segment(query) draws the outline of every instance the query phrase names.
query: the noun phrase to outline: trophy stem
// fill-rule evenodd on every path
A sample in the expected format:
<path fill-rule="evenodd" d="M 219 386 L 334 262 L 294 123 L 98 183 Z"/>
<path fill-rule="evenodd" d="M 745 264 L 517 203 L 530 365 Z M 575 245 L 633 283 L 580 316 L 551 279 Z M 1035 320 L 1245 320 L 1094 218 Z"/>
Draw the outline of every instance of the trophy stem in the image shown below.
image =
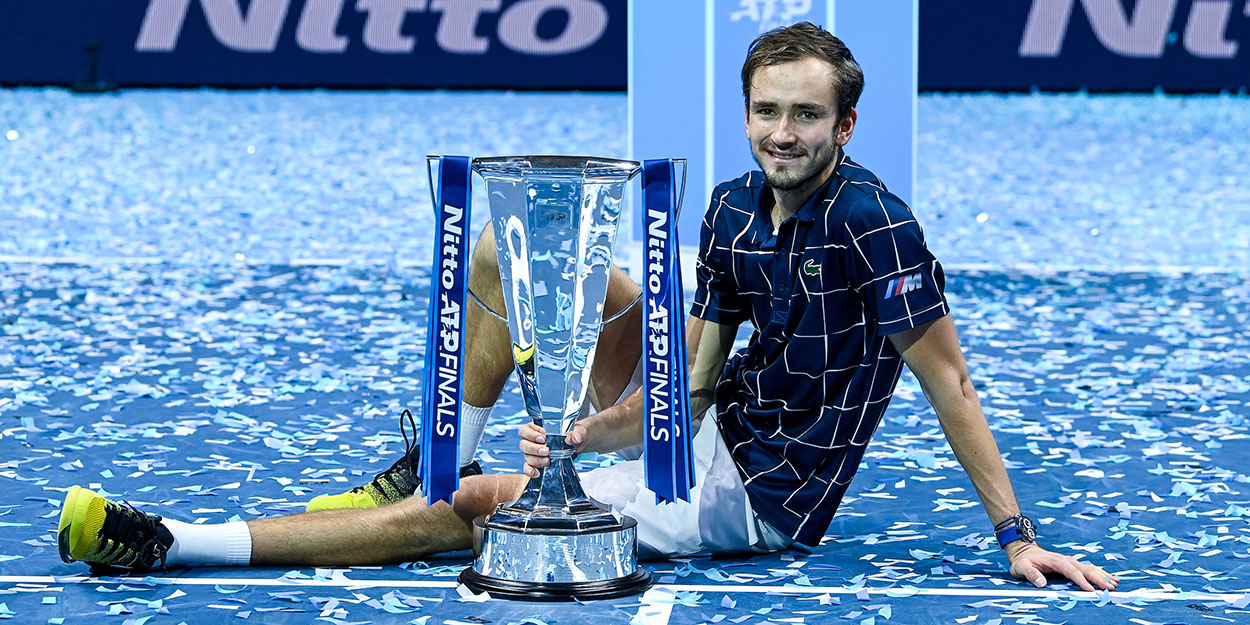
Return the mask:
<path fill-rule="evenodd" d="M 522 494 L 516 501 L 498 508 L 487 524 L 490 528 L 514 531 L 538 531 L 555 534 L 591 532 L 609 528 L 620 528 L 620 523 L 609 511 L 600 507 L 586 495 L 577 477 L 573 461 L 573 450 L 565 441 L 565 436 L 549 436 L 546 443 L 550 450 L 551 465 L 541 470 L 538 477 L 531 478 Z"/>

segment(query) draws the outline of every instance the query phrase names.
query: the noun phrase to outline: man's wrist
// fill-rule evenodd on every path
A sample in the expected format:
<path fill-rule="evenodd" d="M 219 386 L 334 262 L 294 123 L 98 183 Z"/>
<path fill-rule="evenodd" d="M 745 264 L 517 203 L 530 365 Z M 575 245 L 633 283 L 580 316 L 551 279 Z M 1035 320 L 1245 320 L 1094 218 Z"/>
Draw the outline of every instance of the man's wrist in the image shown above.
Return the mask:
<path fill-rule="evenodd" d="M 1003 547 L 1005 553 L 1009 562 L 1014 562 L 1019 555 L 1033 548 L 1038 546 L 1036 542 L 1029 542 L 1022 540 L 1016 540 Z"/>
<path fill-rule="evenodd" d="M 995 536 L 1001 548 L 1006 549 L 1008 545 L 1018 542 L 1033 543 L 1036 539 L 1036 526 L 1030 518 L 1021 513 L 1017 514 L 1002 521 L 995 525 L 994 530 Z"/>
<path fill-rule="evenodd" d="M 635 433 L 629 424 L 630 409 L 625 403 L 619 403 L 578 421 L 583 426 L 585 439 L 579 447 L 583 452 L 610 453 L 641 444 L 642 429 L 639 427 Z M 639 440 L 633 442 L 634 437 Z"/>

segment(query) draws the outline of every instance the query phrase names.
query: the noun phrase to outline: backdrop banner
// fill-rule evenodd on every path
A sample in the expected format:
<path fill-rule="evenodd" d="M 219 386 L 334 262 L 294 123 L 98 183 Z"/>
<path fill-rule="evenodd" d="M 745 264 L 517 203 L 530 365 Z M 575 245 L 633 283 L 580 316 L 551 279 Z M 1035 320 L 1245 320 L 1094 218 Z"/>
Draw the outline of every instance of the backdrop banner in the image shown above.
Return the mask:
<path fill-rule="evenodd" d="M 628 0 L 56 0 L 8 0 L 0 30 L 0 85 L 104 83 L 127 86 L 305 87 L 625 90 L 628 84 Z M 1047 90 L 1219 92 L 1250 89 L 1250 2 L 1239 0 L 928 0 L 918 3 L 919 90 Z M 739 0 L 713 4 L 635 0 L 634 11 L 649 17 L 653 9 L 668 19 L 644 18 L 633 25 L 664 44 L 652 47 L 661 55 L 682 42 L 662 35 L 708 16 L 717 21 L 717 41 L 733 39 L 732 45 L 696 45 L 740 64 L 745 44 L 733 33 L 806 18 L 832 27 L 835 13 L 851 21 L 839 32 L 861 52 L 872 42 L 857 41 L 857 33 L 878 31 L 895 20 L 852 29 L 851 13 L 867 3 L 820 1 L 782 2 Z M 681 60 L 702 65 L 706 60 L 688 53 Z M 703 179 L 696 161 L 695 181 Z"/>
<path fill-rule="evenodd" d="M 1154 91 L 1197 92 L 1240 91 L 1250 87 L 1250 44 L 1250 19 L 1250 3 L 1241 0 L 928 0 L 920 3 L 920 46 L 919 83 L 922 90 L 1025 90 Z"/>
<path fill-rule="evenodd" d="M 126 86 L 319 87 L 384 88 L 567 89 L 624 90 L 626 83 L 626 0 L 60 0 L 12 0 L 6 4 L 0 47 L 0 84 L 65 84 L 103 82 Z"/>

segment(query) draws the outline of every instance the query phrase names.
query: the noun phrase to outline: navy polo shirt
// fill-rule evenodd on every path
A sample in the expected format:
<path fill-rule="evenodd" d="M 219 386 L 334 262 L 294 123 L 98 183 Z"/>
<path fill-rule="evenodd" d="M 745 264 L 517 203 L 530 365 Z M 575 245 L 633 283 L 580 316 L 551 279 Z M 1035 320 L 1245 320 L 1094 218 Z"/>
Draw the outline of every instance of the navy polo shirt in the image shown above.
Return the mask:
<path fill-rule="evenodd" d="M 774 230 L 763 200 L 772 194 L 759 170 L 715 187 L 702 227 L 697 269 L 699 281 L 691 314 L 703 319 L 736 327 L 749 319 L 756 328 L 747 346 L 731 356 L 716 386 L 721 431 L 742 477 L 755 512 L 770 524 L 805 545 L 817 545 L 824 535 L 892 395 L 904 363 L 887 336 L 947 315 L 943 269 L 926 247 L 922 231 L 909 208 L 868 171 L 842 155 L 830 180 L 797 212 Z"/>

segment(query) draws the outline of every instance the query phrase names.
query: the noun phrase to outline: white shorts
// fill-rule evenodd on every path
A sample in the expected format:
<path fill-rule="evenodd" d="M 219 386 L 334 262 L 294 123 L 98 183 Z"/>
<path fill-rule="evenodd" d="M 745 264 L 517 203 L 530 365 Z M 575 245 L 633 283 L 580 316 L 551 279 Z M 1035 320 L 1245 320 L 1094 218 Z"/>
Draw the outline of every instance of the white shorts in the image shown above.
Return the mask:
<path fill-rule="evenodd" d="M 586 494 L 618 516 L 627 516 L 636 520 L 639 555 L 642 559 L 701 554 L 767 552 L 788 548 L 794 540 L 768 524 L 754 513 L 737 469 L 721 436 L 714 407 L 707 411 L 693 441 L 695 485 L 691 491 L 691 500 L 657 504 L 655 493 L 645 488 L 644 462 L 628 450 L 622 455 L 633 458 L 611 466 L 594 469 L 579 476 Z M 627 396 L 640 386 L 641 378 L 641 362 L 623 396 Z"/>

